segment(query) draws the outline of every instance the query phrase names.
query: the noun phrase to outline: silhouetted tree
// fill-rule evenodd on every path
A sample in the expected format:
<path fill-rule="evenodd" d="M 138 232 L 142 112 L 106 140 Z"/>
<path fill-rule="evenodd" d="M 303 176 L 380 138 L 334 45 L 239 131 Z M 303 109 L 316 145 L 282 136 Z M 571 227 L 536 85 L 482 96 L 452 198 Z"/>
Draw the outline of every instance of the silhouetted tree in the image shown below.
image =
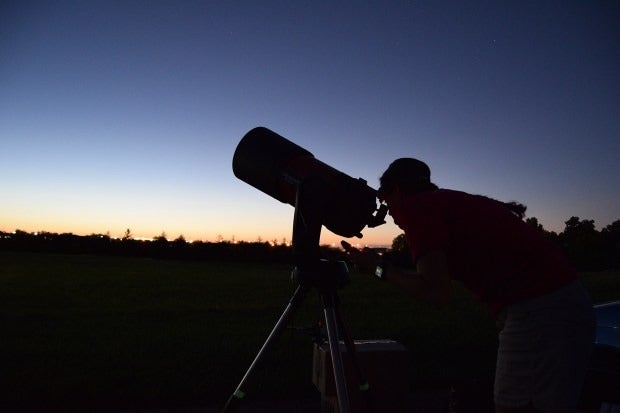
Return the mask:
<path fill-rule="evenodd" d="M 159 236 L 155 236 L 153 239 L 154 242 L 158 242 L 163 244 L 167 244 L 168 243 L 167 236 L 164 230 Z"/>
<path fill-rule="evenodd" d="M 541 225 L 536 217 L 530 217 L 524 220 L 529 225 L 542 232 L 544 229 L 542 225 L 542 223 Z"/>
<path fill-rule="evenodd" d="M 397 265 L 410 266 L 412 265 L 411 258 L 405 234 L 401 233 L 393 239 L 390 251 L 388 253 L 390 260 L 394 261 Z"/>
<path fill-rule="evenodd" d="M 544 229 L 543 225 L 539 223 L 538 219 L 535 217 L 530 217 L 526 219 L 525 220 L 526 223 L 542 233 L 546 238 L 557 244 L 558 242 L 558 236 L 555 232 Z"/>
<path fill-rule="evenodd" d="M 185 245 L 186 243 L 186 241 L 183 235 L 181 234 L 180 236 L 176 238 L 173 242 L 174 245 Z"/>
<path fill-rule="evenodd" d="M 620 269 L 620 220 L 616 220 L 604 228 L 601 232 L 601 236 L 605 251 L 605 255 L 607 258 L 607 268 L 612 269 Z"/>
<path fill-rule="evenodd" d="M 392 251 L 397 252 L 408 252 L 408 249 L 405 234 L 401 233 L 393 239 L 391 247 Z"/>
<path fill-rule="evenodd" d="M 170 253 L 169 248 L 170 247 L 165 231 L 161 231 L 163 232 L 159 236 L 154 237 L 150 247 L 151 253 L 157 258 L 168 258 Z"/>
<path fill-rule="evenodd" d="M 127 228 L 122 238 L 123 241 L 128 241 L 133 239 L 133 234 L 132 234 L 130 229 L 128 228 Z"/>
<path fill-rule="evenodd" d="M 565 229 L 559 236 L 559 242 L 566 256 L 576 269 L 581 270 L 599 270 L 604 268 L 605 264 L 603 257 L 603 246 L 600 233 L 595 229 L 594 220 L 580 220 L 580 218 L 574 216 L 565 222 Z"/>

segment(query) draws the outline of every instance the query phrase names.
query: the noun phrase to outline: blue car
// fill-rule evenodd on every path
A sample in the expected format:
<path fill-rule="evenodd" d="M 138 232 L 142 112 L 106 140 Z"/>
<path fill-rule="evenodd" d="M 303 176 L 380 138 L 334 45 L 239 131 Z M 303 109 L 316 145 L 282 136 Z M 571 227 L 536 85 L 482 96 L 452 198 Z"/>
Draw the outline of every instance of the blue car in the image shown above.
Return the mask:
<path fill-rule="evenodd" d="M 596 341 L 589 370 L 585 382 L 582 400 L 582 407 L 585 411 L 595 413 L 620 412 L 620 300 L 594 306 L 597 319 Z"/>

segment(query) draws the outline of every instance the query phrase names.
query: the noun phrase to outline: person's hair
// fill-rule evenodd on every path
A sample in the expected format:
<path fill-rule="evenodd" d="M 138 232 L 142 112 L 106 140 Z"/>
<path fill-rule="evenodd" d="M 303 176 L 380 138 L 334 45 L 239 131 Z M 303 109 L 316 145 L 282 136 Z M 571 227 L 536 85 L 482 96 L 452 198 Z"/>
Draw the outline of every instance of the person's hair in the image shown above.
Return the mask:
<path fill-rule="evenodd" d="M 392 162 L 380 178 L 380 186 L 378 192 L 379 199 L 385 199 L 383 198 L 397 187 L 402 192 L 408 195 L 438 189 L 438 186 L 431 182 L 430 178 L 431 174 L 430 168 L 423 162 L 413 158 L 399 158 Z M 522 219 L 525 216 L 526 206 L 515 201 L 505 202 L 494 200 L 507 208 L 518 217 Z"/>

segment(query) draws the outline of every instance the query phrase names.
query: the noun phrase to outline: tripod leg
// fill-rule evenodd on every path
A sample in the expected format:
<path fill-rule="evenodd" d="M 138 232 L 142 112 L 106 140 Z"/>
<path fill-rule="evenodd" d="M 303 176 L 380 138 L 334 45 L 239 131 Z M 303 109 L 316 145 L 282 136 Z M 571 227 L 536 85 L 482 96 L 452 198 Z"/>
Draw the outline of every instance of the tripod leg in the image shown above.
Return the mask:
<path fill-rule="evenodd" d="M 335 307 L 334 292 L 321 292 L 322 297 L 330 350 L 337 396 L 338 400 L 340 413 L 350 413 L 350 406 L 342 360 L 342 355 L 340 350 L 338 332 L 337 321 Z"/>
<path fill-rule="evenodd" d="M 336 297 L 336 304 L 335 309 L 338 325 L 342 333 L 349 357 L 349 359 L 355 371 L 359 385 L 359 389 L 366 403 L 368 409 L 371 413 L 375 411 L 374 404 L 370 390 L 370 386 L 361 368 L 355 347 L 355 345 L 349 330 L 345 322 L 339 303 L 338 297 Z"/>
<path fill-rule="evenodd" d="M 262 359 L 264 355 L 278 337 L 286 325 L 291 315 L 299 306 L 305 297 L 309 289 L 305 286 L 298 286 L 280 318 L 279 318 L 271 332 L 248 369 L 236 389 L 228 400 L 222 412 L 226 412 L 245 397 L 244 386 L 251 375 L 254 369 Z"/>

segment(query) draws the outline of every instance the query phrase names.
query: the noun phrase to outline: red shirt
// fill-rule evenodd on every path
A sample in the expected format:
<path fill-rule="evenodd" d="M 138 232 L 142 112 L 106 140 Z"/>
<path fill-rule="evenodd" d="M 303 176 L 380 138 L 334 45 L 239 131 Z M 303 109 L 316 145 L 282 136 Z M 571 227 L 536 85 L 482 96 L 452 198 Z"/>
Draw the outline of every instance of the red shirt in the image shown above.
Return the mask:
<path fill-rule="evenodd" d="M 399 215 L 394 217 L 404 231 L 414 261 L 426 252 L 440 250 L 446 253 L 451 276 L 460 282 L 495 314 L 508 305 L 546 294 L 563 286 L 577 278 L 576 272 L 571 268 L 555 245 L 543 237 L 539 231 L 524 222 L 499 202 L 486 197 L 445 189 L 441 189 L 412 195 L 405 199 Z"/>

